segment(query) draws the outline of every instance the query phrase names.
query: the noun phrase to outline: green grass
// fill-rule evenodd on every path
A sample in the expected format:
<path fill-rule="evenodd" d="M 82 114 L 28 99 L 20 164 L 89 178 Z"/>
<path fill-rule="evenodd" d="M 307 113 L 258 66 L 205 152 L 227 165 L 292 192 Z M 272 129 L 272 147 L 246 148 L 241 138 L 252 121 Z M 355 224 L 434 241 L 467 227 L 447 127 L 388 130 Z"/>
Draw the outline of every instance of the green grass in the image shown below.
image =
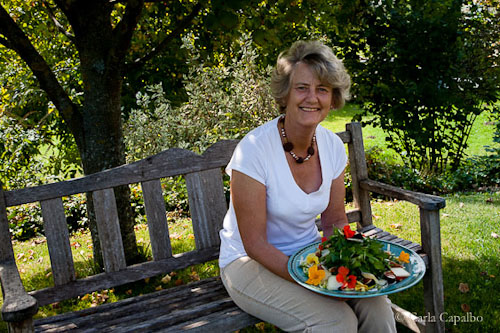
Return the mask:
<path fill-rule="evenodd" d="M 487 154 L 484 145 L 493 145 L 493 137 L 495 130 L 495 126 L 489 117 L 488 113 L 484 112 L 478 116 L 472 128 L 468 143 L 468 147 L 466 151 L 467 156 L 479 155 L 483 155 Z M 322 125 L 327 128 L 335 132 L 344 131 L 346 123 L 351 122 L 354 116 L 362 111 L 359 107 L 353 104 L 347 104 L 343 109 L 336 111 L 332 111 L 327 118 L 323 121 Z M 365 147 L 367 149 L 374 146 L 387 147 L 385 140 L 386 136 L 381 128 L 375 128 L 372 126 L 365 126 L 363 129 L 363 135 Z M 389 154 L 396 155 L 394 151 L 390 150 Z"/>

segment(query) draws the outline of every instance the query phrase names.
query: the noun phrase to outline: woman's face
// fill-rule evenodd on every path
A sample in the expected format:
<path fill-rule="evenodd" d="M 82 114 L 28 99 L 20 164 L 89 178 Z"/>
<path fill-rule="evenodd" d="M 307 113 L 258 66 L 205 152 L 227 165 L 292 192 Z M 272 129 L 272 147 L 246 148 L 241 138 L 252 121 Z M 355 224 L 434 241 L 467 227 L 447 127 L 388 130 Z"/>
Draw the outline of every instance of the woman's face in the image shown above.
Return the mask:
<path fill-rule="evenodd" d="M 314 127 L 325 119 L 332 107 L 332 88 L 320 82 L 309 66 L 304 63 L 298 63 L 293 73 L 292 72 L 290 91 L 287 98 L 286 112 L 287 118 L 301 125 Z"/>

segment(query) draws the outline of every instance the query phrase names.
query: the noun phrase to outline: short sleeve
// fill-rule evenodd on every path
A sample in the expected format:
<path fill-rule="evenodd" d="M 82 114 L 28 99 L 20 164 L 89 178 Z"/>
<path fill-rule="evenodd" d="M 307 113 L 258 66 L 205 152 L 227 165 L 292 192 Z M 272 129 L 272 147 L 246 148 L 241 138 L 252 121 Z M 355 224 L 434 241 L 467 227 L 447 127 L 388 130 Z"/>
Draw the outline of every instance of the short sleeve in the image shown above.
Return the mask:
<path fill-rule="evenodd" d="M 238 171 L 252 178 L 265 185 L 266 185 L 266 157 L 260 143 L 259 145 L 259 136 L 250 133 L 242 139 L 237 145 L 230 161 L 225 170 L 228 175 L 232 177 L 232 170 Z"/>

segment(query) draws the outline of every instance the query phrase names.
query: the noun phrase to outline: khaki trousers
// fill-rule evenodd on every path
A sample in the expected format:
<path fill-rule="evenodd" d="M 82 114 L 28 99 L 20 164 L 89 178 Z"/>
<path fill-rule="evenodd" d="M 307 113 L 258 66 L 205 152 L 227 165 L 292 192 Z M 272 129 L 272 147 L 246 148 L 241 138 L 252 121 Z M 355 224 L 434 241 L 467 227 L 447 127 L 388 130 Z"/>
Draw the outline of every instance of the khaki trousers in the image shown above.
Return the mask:
<path fill-rule="evenodd" d="M 232 262 L 221 270 L 221 278 L 230 296 L 239 307 L 248 313 L 264 321 L 272 324 L 287 332 L 366 332 L 385 333 L 396 332 L 395 323 L 389 300 L 386 296 L 340 301 L 332 297 L 317 294 L 297 284 L 283 279 L 269 271 L 256 261 L 248 257 L 242 257 Z"/>

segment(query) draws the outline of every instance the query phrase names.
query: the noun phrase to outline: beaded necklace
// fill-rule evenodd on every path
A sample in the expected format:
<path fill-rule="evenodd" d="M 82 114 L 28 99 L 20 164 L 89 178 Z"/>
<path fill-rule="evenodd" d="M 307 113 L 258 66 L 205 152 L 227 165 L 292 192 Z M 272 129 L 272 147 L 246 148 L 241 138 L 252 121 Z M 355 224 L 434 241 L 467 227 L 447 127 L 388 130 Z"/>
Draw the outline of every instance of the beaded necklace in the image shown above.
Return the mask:
<path fill-rule="evenodd" d="M 281 136 L 283 137 L 283 149 L 291 155 L 298 164 L 302 163 L 309 160 L 315 152 L 314 145 L 316 141 L 316 135 L 315 132 L 312 138 L 311 143 L 307 150 L 308 155 L 305 157 L 300 157 L 296 155 L 293 151 L 294 146 L 293 143 L 289 142 L 287 138 L 284 126 L 285 116 L 286 115 L 284 115 L 279 118 Z"/>

